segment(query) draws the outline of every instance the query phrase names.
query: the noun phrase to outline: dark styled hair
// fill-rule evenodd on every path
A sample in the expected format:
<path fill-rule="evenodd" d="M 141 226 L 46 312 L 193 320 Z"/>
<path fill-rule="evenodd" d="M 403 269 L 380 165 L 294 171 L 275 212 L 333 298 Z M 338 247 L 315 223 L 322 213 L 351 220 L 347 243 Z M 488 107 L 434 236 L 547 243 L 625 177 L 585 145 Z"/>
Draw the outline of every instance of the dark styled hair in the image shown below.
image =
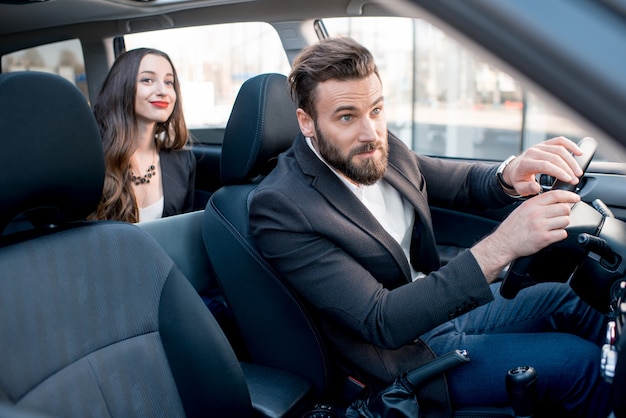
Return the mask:
<path fill-rule="evenodd" d="M 350 37 L 339 37 L 321 40 L 317 43 L 306 48 L 295 58 L 292 70 L 288 78 L 292 98 L 298 107 L 302 109 L 311 117 L 316 120 L 315 100 L 316 96 L 316 88 L 319 83 L 333 79 L 342 81 L 363 79 L 374 73 L 380 79 L 377 67 L 370 51 Z"/>
<path fill-rule="evenodd" d="M 172 61 L 166 53 L 152 48 L 138 48 L 123 53 L 116 59 L 109 72 L 93 105 L 94 113 L 102 135 L 105 157 L 106 172 L 102 199 L 95 214 L 90 218 L 99 219 L 113 219 L 137 223 L 139 217 L 137 204 L 130 180 L 130 160 L 137 146 L 138 129 L 135 116 L 135 99 L 137 88 L 137 76 L 142 59 L 147 55 L 157 55 L 166 59 L 173 69 L 174 87 L 177 97 L 171 116 L 165 123 L 157 123 L 155 139 L 157 150 L 172 149 L 181 149 L 188 143 L 189 133 L 183 115 L 181 94 L 179 80 Z"/>

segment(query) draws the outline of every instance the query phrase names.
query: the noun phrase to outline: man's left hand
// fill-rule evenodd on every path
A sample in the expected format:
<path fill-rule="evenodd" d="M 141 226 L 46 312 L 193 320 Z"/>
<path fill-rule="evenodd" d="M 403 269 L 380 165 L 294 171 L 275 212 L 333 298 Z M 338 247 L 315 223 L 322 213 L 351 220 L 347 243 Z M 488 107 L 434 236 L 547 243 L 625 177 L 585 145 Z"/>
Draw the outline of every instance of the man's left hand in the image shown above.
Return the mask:
<path fill-rule="evenodd" d="M 511 161 L 502 174 L 504 181 L 515 188 L 516 192 L 522 196 L 532 196 L 541 192 L 541 186 L 536 180 L 536 174 L 544 174 L 568 183 L 577 184 L 578 178 L 584 173 L 572 155 L 578 156 L 582 154 L 581 149 L 572 141 L 562 136 L 547 140 L 529 148 L 520 155 Z"/>

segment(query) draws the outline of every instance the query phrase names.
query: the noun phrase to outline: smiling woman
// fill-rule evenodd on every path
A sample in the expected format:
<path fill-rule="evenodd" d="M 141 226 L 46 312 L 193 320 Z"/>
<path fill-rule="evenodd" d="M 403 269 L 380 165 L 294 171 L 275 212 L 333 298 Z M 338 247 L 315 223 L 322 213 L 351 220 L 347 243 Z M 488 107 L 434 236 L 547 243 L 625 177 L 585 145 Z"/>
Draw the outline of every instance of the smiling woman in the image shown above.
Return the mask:
<path fill-rule="evenodd" d="M 192 152 L 184 148 L 188 143 L 189 135 L 183 115 L 179 82 L 173 65 L 167 54 L 155 49 L 139 48 L 120 55 L 112 67 L 94 104 L 94 112 L 102 133 L 106 162 L 106 175 L 102 199 L 96 212 L 91 216 L 95 219 L 112 219 L 130 222 L 139 222 L 190 211 L 193 207 L 195 176 L 195 158 Z"/>

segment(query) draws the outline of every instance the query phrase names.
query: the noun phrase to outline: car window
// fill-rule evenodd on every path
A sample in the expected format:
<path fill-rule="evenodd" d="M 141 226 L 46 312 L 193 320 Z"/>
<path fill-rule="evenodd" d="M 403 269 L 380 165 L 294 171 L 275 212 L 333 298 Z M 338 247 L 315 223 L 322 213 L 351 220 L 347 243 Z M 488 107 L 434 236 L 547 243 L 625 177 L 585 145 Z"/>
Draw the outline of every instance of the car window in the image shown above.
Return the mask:
<path fill-rule="evenodd" d="M 124 39 L 127 50 L 142 47 L 150 47 L 159 49 L 165 52 L 171 57 L 180 79 L 186 122 L 191 129 L 206 128 L 223 128 L 226 124 L 237 93 L 242 83 L 247 79 L 259 73 L 272 72 L 288 74 L 290 67 L 288 60 L 277 33 L 271 25 L 261 22 L 238 23 L 165 30 L 126 35 Z"/>
<path fill-rule="evenodd" d="M 65 41 L 47 44 L 19 51 L 9 54 L 3 55 L 1 61 L 2 72 L 25 71 L 40 71 L 54 73 L 61 75 L 76 85 L 88 99 L 88 92 L 86 78 L 84 60 L 81 44 L 77 38 Z"/>
<path fill-rule="evenodd" d="M 394 132 L 416 152 L 443 157 L 501 160 L 543 140 L 562 135 L 576 141 L 587 135 L 575 122 L 561 115 L 507 73 L 482 60 L 478 54 L 464 46 L 430 23 L 421 19 L 366 17 L 324 19 L 323 23 L 329 36 L 350 36 L 362 43 L 375 55 L 383 83 L 386 112 L 390 130 Z M 599 150 L 596 159 L 611 159 Z"/>

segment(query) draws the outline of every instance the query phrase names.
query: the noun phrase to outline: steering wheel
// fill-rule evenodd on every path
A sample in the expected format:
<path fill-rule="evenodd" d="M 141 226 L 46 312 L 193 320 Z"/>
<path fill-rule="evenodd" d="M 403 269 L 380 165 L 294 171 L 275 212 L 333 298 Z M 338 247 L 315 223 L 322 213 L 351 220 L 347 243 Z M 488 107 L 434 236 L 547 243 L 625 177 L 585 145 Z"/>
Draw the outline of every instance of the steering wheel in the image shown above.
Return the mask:
<path fill-rule="evenodd" d="M 521 289 L 537 284 L 529 272 L 539 253 L 526 256 L 514 260 L 507 271 L 500 288 L 500 293 L 504 298 L 513 299 Z M 580 181 L 585 173 L 594 155 L 598 145 L 596 140 L 589 137 L 585 137 L 577 144 L 583 151 L 582 155 L 574 157 L 583 171 L 583 173 L 579 178 Z M 577 185 L 556 180 L 552 186 L 551 190 L 562 190 L 575 191 Z"/>

